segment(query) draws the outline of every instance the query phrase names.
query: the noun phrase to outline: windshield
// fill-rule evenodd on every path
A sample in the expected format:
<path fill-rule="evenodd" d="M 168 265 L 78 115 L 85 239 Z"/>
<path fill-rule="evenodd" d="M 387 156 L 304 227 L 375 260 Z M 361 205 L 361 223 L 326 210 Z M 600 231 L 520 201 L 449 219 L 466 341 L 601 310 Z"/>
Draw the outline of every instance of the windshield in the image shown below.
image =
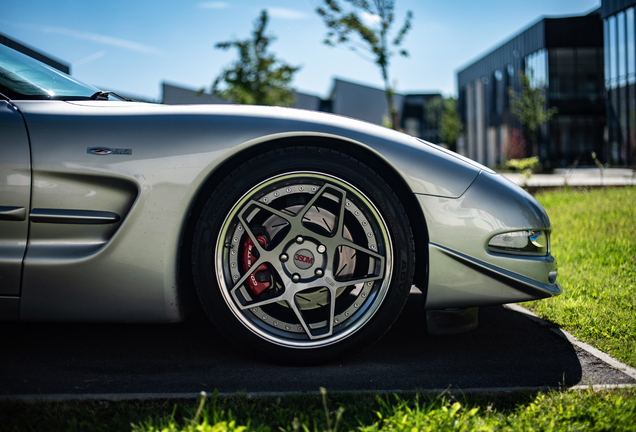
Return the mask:
<path fill-rule="evenodd" d="M 57 70 L 19 52 L 0 44 L 0 93 L 12 99 L 60 99 L 64 100 L 79 99 L 89 99 L 100 91 L 97 88 L 84 84 Z"/>

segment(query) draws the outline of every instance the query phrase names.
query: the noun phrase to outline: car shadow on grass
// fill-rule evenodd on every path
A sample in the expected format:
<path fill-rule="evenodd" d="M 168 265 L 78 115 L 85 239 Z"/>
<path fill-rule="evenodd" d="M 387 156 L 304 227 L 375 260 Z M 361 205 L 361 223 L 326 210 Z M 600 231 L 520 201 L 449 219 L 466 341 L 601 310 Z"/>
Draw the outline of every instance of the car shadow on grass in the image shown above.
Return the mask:
<path fill-rule="evenodd" d="M 237 392 L 315 391 L 322 386 L 330 391 L 353 390 L 377 390 L 456 389 L 571 386 L 582 382 L 599 384 L 620 379 L 608 372 L 600 378 L 591 371 L 584 370 L 582 364 L 598 369 L 608 368 L 597 362 L 581 359 L 584 355 L 566 340 L 518 313 L 499 306 L 480 308 L 479 328 L 466 333 L 449 336 L 431 336 L 427 334 L 425 314 L 421 310 L 422 294 L 411 294 L 404 311 L 393 327 L 377 344 L 353 357 L 322 366 L 304 367 L 279 366 L 268 362 L 257 353 L 247 354 L 237 350 L 214 329 L 205 317 L 198 315 L 180 324 L 84 324 L 0 323 L 0 347 L 3 352 L 0 362 L 0 394 L 177 393 L 206 391 Z"/>

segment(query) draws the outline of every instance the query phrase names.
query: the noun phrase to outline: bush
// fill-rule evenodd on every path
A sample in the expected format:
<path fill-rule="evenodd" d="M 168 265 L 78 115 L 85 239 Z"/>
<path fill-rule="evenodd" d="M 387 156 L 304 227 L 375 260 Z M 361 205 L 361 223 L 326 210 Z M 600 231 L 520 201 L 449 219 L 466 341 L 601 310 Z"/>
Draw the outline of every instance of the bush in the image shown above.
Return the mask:
<path fill-rule="evenodd" d="M 529 170 L 530 172 L 534 170 L 538 167 L 539 163 L 539 158 L 535 156 L 527 158 L 519 159 L 513 159 L 506 161 L 506 167 L 519 171 L 525 174 Z"/>

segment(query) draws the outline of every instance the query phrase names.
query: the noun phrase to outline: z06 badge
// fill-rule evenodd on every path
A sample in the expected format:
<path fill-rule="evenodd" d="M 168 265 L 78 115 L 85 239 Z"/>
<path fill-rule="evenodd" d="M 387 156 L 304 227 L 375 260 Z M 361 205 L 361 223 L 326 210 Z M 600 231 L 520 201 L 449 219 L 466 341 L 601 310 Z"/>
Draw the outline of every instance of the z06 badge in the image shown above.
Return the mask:
<path fill-rule="evenodd" d="M 113 154 L 118 155 L 132 155 L 132 149 L 114 149 L 103 147 L 94 147 L 90 148 L 87 148 L 87 153 L 91 154 L 100 155 L 111 155 Z"/>

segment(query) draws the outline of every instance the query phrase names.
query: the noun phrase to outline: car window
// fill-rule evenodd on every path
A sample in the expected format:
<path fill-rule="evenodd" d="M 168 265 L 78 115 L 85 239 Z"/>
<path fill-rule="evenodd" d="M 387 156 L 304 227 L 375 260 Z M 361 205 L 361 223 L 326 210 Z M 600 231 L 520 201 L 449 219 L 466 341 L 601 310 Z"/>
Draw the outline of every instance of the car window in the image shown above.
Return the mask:
<path fill-rule="evenodd" d="M 84 84 L 69 76 L 57 70 L 6 46 L 0 44 L 0 92 L 13 99 L 88 99 L 100 90 L 92 86 Z"/>

